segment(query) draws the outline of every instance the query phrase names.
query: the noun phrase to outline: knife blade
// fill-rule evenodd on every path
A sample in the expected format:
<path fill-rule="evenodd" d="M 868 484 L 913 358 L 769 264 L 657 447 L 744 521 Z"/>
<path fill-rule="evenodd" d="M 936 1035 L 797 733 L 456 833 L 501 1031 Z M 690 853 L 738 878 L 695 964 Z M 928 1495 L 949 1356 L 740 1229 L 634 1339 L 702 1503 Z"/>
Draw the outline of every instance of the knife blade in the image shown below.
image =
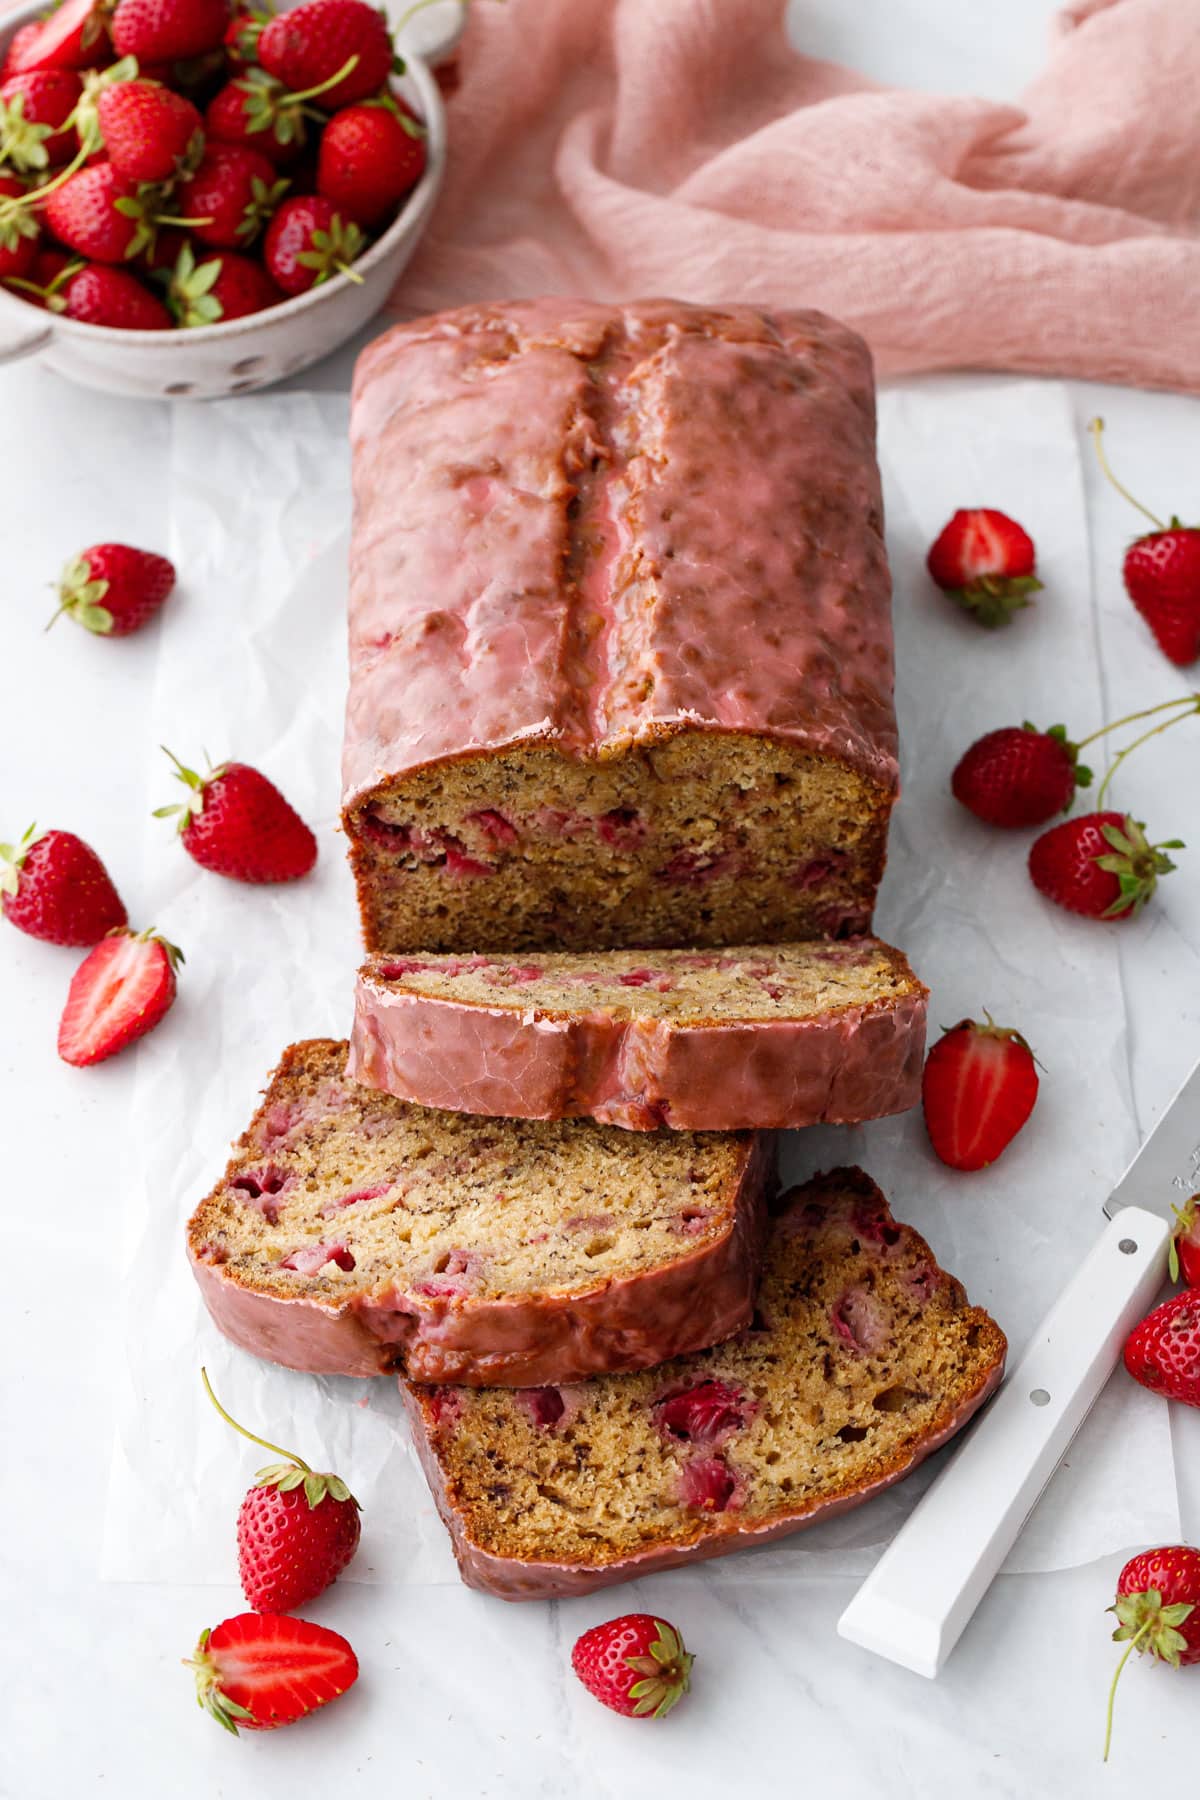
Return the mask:
<path fill-rule="evenodd" d="M 1102 1208 L 1111 1219 L 1123 1208 L 1134 1205 L 1171 1216 L 1174 1208 L 1182 1208 L 1186 1200 L 1200 1191 L 1200 1062 L 1196 1065 L 1156 1123 Z"/>
<path fill-rule="evenodd" d="M 1129 1330 L 1149 1308 L 1165 1278 L 1175 1209 L 1200 1188 L 1200 1069 L 1197 1063 L 1102 1206 L 1111 1221 L 1032 1337 L 1022 1357 L 892 1542 L 839 1620 L 838 1635 L 927 1677 L 936 1678 L 1117 1362 Z"/>

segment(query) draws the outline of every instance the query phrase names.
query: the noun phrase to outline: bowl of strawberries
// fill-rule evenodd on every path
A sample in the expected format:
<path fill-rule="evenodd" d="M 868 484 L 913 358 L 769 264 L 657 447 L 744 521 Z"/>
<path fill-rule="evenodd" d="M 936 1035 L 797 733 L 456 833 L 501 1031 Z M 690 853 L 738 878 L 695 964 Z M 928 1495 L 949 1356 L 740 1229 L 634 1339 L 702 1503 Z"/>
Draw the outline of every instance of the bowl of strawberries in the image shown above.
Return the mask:
<path fill-rule="evenodd" d="M 464 7 L 455 0 L 398 8 L 396 24 L 366 0 L 306 0 L 278 8 L 275 0 L 63 0 L 49 15 L 33 0 L 0 27 L 0 361 L 34 353 L 74 380 L 124 395 L 207 398 L 257 389 L 302 369 L 350 338 L 383 306 L 429 219 L 445 165 L 445 116 L 430 63 L 460 32 Z"/>

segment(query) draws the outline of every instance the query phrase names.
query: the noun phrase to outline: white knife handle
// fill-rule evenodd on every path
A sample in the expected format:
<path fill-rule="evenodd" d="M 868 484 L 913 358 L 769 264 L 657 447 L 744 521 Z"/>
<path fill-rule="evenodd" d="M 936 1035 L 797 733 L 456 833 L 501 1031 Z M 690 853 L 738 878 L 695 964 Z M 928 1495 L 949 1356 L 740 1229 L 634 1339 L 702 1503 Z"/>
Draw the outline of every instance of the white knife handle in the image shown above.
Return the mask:
<path fill-rule="evenodd" d="M 1149 1308 L 1164 1279 L 1171 1227 L 1165 1219 L 1139 1207 L 1120 1210 L 1036 1332 L 1021 1360 L 895 1538 L 838 1622 L 839 1635 L 929 1678 L 938 1674 L 1073 1438 L 1113 1370 L 1131 1327 Z"/>

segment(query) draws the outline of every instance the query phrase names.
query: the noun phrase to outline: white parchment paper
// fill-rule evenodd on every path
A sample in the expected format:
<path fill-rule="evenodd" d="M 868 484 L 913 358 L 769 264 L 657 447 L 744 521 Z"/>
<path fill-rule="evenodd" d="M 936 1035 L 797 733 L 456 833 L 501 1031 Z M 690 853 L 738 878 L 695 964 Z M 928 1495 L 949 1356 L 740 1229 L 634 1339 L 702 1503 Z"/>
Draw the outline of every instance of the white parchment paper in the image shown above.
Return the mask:
<path fill-rule="evenodd" d="M 283 889 L 247 889 L 197 870 L 160 822 L 147 823 L 143 884 L 157 922 L 188 955 L 171 1026 L 141 1047 L 124 1178 L 125 1370 L 101 1562 L 106 1577 L 196 1584 L 228 1580 L 233 1569 L 232 1509 L 263 1456 L 234 1437 L 207 1406 L 198 1377 L 203 1360 L 225 1405 L 252 1428 L 347 1478 L 366 1510 L 363 1549 L 343 1579 L 419 1583 L 454 1581 L 454 1563 L 405 1435 L 395 1383 L 308 1378 L 268 1366 L 227 1345 L 206 1317 L 183 1256 L 183 1222 L 219 1174 L 279 1051 L 296 1037 L 346 1032 L 358 947 L 352 889 L 335 826 L 345 665 L 344 600 L 349 496 L 345 398 L 297 394 L 173 411 L 168 484 L 173 555 L 188 572 L 187 592 L 161 636 L 152 707 L 155 735 L 184 759 L 238 757 L 263 767 L 317 829 L 322 851 L 314 877 Z M 949 798 L 948 773 L 967 742 L 993 724 L 1066 721 L 1080 735 L 1101 722 L 1103 702 L 1077 440 L 1063 390 L 1045 383 L 986 384 L 955 377 L 882 396 L 881 436 L 896 603 L 904 787 L 877 924 L 930 983 L 932 1029 L 984 1008 L 1026 1032 L 1046 1070 L 1034 1120 L 996 1168 L 965 1178 L 943 1168 L 928 1150 L 919 1113 L 858 1128 L 793 1134 L 784 1149 L 789 1174 L 859 1160 L 1009 1335 L 1014 1356 L 1101 1226 L 1099 1204 L 1136 1146 L 1123 980 L 1137 979 L 1139 946 L 1133 930 L 1075 922 L 1039 900 L 1024 874 L 1025 837 L 987 832 Z M 1035 1571 L 1082 1563 L 1116 1548 L 1179 1535 L 1168 1411 L 1118 1373 L 1021 1538 L 1009 1567 Z M 1046 594 L 1010 631 L 984 634 L 930 587 L 922 563 L 928 543 L 955 506 L 974 501 L 1009 510 L 1035 530 Z M 900 1489 L 792 1540 L 675 1577 L 724 1584 L 864 1571 L 934 1473 L 939 1458 Z M 148 808 L 170 795 L 169 767 L 147 743 Z"/>

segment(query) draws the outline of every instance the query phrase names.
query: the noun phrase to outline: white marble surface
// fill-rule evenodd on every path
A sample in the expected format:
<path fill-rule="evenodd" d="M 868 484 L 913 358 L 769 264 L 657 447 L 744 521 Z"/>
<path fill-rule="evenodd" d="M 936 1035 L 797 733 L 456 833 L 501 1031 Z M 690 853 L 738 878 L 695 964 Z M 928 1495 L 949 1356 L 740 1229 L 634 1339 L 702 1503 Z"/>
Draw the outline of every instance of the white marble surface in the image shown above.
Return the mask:
<path fill-rule="evenodd" d="M 1195 1732 L 1197 1680 L 1139 1667 L 1127 1673 L 1112 1769 L 1098 1763 L 1103 1696 L 1114 1659 L 1104 1614 L 1121 1556 L 1062 1574 L 1002 1578 L 939 1683 L 930 1685 L 838 1642 L 833 1627 L 852 1584 L 819 1577 L 783 1590 L 766 1574 L 756 1595 L 677 1577 L 645 1583 L 620 1599 L 672 1615 L 701 1653 L 693 1698 L 665 1728 L 627 1724 L 600 1711 L 568 1675 L 565 1657 L 577 1632 L 615 1609 L 611 1596 L 547 1607 L 508 1607 L 459 1590 L 342 1585 L 323 1600 L 319 1616 L 353 1637 L 365 1674 L 351 1697 L 294 1732 L 233 1742 L 194 1714 L 179 1664 L 201 1626 L 240 1608 L 237 1588 L 102 1583 L 96 1575 L 119 1346 L 109 1292 L 121 1263 L 119 1169 L 138 1053 L 78 1079 L 50 1051 L 63 980 L 62 954 L 8 932 L 0 961 L 0 1085 L 10 1222 L 7 1303 L 0 1315 L 8 1476 L 0 1509 L 0 1552 L 6 1628 L 0 1641 L 0 1794 L 12 1800 L 58 1800 L 68 1793 L 239 1800 L 300 1785 L 372 1795 L 621 1795 L 657 1790 L 715 1797 L 746 1785 L 932 1800 L 958 1793 L 1090 1800 L 1106 1781 L 1168 1781 Z M 139 863 L 146 770 L 146 703 L 157 655 L 153 630 L 101 666 L 98 647 L 60 626 L 43 729 L 34 743 L 0 707 L 0 797 L 6 826 L 65 817 L 103 842 L 118 881 L 132 890 Z M 28 532 L 15 478 L 5 497 L 6 692 L 45 676 L 45 646 L 29 620 L 41 584 L 67 550 L 109 532 L 117 515 L 131 538 L 154 542 L 160 517 L 165 420 L 12 370 L 0 375 L 12 474 L 55 483 L 54 455 L 32 447 L 31 408 L 47 409 L 63 431 L 90 433 L 95 463 L 62 493 L 59 532 Z M 1040 0 L 993 8 L 825 0 L 793 9 L 808 44 L 883 78 L 1010 94 L 1038 63 L 1048 7 Z M 1130 1001 L 1129 1078 L 1142 1129 L 1200 1043 L 1198 987 L 1165 907 Z M 1195 510 L 1184 476 L 1196 463 L 1200 402 L 1080 387 L 1072 394 L 1079 426 L 1098 408 L 1109 418 L 1127 481 L 1153 500 Z M 1166 688 L 1165 674 L 1117 603 L 1116 568 L 1132 519 L 1085 466 L 1096 586 L 1113 711 Z M 1194 738 L 1172 772 L 1149 760 L 1124 796 L 1200 843 Z M 1200 1414 L 1173 1419 L 1184 1532 L 1200 1540 Z M 32 1218 L 40 1255 L 26 1259 L 23 1225 Z M 326 386 L 345 382 L 345 361 L 320 372 Z M 1091 1196 L 1081 1196 L 1081 1231 L 1092 1231 Z M 163 1424 L 149 1411 L 143 1429 L 153 1441 Z"/>

